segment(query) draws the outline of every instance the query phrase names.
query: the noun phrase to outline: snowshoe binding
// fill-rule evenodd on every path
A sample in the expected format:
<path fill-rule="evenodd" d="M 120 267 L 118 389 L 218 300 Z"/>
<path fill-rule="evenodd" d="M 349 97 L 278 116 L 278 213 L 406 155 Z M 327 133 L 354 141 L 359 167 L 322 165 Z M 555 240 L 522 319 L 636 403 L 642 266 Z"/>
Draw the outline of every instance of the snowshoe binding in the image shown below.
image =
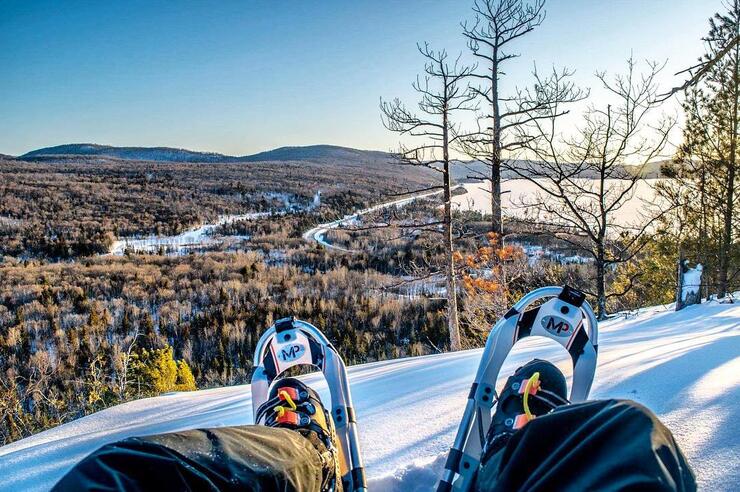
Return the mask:
<path fill-rule="evenodd" d="M 543 361 L 533 361 L 516 371 L 497 398 L 495 388 L 502 365 L 517 341 L 529 336 L 545 337 L 556 341 L 568 351 L 573 363 L 573 375 L 569 401 L 580 402 L 587 398 L 593 381 L 597 361 L 598 327 L 595 315 L 582 292 L 572 288 L 552 286 L 538 289 L 522 297 L 493 327 L 488 337 L 455 440 L 445 465 L 444 475 L 438 486 L 437 492 L 470 491 L 484 451 L 490 452 L 491 446 L 505 444 L 509 436 L 536 415 L 540 415 L 565 402 L 564 378 L 558 369 Z"/>
<path fill-rule="evenodd" d="M 547 414 L 559 406 L 568 404 L 566 379 L 560 370 L 550 362 L 538 359 L 534 359 L 523 366 L 519 367 L 507 381 L 499 396 L 489 429 L 483 452 L 484 456 L 492 454 L 504 447 L 514 433 L 536 417 Z"/>
<path fill-rule="evenodd" d="M 274 380 L 267 399 L 259 408 L 255 416 L 255 422 L 270 427 L 291 429 L 298 432 L 310 441 L 318 451 L 325 472 L 323 485 L 321 490 L 330 491 L 337 490 L 335 479 L 341 475 L 337 465 L 339 461 L 335 430 L 332 418 L 323 405 L 318 393 L 301 381 L 292 377 Z"/>

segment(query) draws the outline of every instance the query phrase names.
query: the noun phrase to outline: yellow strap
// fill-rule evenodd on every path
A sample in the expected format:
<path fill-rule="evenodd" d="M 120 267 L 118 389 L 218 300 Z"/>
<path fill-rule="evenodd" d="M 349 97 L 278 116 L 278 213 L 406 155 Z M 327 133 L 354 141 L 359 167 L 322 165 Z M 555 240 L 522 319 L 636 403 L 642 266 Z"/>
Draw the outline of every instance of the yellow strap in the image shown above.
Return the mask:
<path fill-rule="evenodd" d="M 292 410 L 296 410 L 297 408 L 296 404 L 295 403 L 292 399 L 288 392 L 284 390 L 279 391 L 279 395 L 283 397 L 288 403 Z"/>
<path fill-rule="evenodd" d="M 524 390 L 523 405 L 526 417 L 529 422 L 536 417 L 529 410 L 528 400 L 532 386 L 539 382 L 539 372 L 535 372 L 530 378 L 527 382 Z"/>
<path fill-rule="evenodd" d="M 289 407 L 293 410 L 297 410 L 297 406 L 293 400 L 288 392 L 284 390 L 280 390 L 279 394 L 284 400 L 288 402 Z M 286 410 L 286 408 L 280 405 L 273 408 L 274 411 L 278 413 L 279 418 L 283 417 Z"/>

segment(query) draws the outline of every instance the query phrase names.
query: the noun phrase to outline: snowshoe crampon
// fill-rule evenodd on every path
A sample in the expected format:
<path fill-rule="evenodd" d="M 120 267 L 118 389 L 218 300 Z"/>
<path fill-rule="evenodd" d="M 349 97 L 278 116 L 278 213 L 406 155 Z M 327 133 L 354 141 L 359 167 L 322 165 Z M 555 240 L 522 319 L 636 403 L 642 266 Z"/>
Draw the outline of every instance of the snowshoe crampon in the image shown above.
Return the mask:
<path fill-rule="evenodd" d="M 255 370 L 251 381 L 252 395 L 253 415 L 257 415 L 258 408 L 267 400 L 270 385 L 290 368 L 298 366 L 314 366 L 322 372 L 330 390 L 331 400 L 331 414 L 336 430 L 340 459 L 340 471 L 345 492 L 366 492 L 366 483 L 360 449 L 357 424 L 355 418 L 345 364 L 335 349 L 323 333 L 311 324 L 291 317 L 279 320 L 264 333 L 257 344 L 254 361 Z"/>
<path fill-rule="evenodd" d="M 446 462 L 443 477 L 438 486 L 438 492 L 459 491 L 469 491 L 479 464 L 487 433 L 492 421 L 492 410 L 496 401 L 495 387 L 501 367 L 516 342 L 528 336 L 540 336 L 555 340 L 570 353 L 573 363 L 573 373 L 570 402 L 579 402 L 587 399 L 594 377 L 597 359 L 598 335 L 597 320 L 583 293 L 570 287 L 543 287 L 524 296 L 493 327 L 488 337 L 455 440 Z M 531 305 L 543 301 L 540 305 L 528 310 Z"/>

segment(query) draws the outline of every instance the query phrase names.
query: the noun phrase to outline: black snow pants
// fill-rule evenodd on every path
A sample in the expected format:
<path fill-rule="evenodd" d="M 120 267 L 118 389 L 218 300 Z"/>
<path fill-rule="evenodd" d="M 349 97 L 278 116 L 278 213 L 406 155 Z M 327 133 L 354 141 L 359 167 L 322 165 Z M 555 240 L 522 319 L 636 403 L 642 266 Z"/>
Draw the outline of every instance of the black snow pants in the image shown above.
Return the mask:
<path fill-rule="evenodd" d="M 475 489 L 480 492 L 497 491 L 633 491 L 644 490 L 667 491 L 695 491 L 696 487 L 693 474 L 670 431 L 645 407 L 630 401 L 606 400 L 565 406 L 530 422 L 513 436 L 504 448 L 489 456 L 484 456 L 478 474 Z M 59 491 L 98 491 L 127 490 L 163 492 L 188 490 L 269 491 L 319 492 L 324 468 L 315 444 L 294 431 L 256 426 L 191 431 L 129 439 L 103 446 L 76 465 L 53 489 Z"/>
<path fill-rule="evenodd" d="M 626 400 L 603 400 L 563 406 L 548 414 L 534 419 L 513 435 L 505 447 L 491 456 L 484 456 L 477 477 L 477 491 L 496 491 L 672 491 L 687 492 L 696 490 L 694 475 L 671 433 L 650 410 L 634 402 Z"/>

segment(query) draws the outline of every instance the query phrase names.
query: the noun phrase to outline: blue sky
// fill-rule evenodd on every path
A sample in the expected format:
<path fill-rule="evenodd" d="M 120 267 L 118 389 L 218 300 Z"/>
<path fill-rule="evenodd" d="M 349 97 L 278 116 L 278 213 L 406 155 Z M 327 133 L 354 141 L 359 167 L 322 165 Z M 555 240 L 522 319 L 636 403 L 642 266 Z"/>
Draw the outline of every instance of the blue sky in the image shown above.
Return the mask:
<path fill-rule="evenodd" d="M 20 154 L 39 147 L 76 142 L 91 142 L 116 145 L 169 146 L 242 155 L 280 146 L 324 143 L 385 150 L 394 147 L 397 137 L 387 132 L 379 122 L 378 101 L 380 96 L 415 101 L 409 85 L 423 64 L 414 46 L 418 40 L 455 52 L 466 49 L 458 22 L 469 17 L 472 0 L 363 0 L 147 1 L 0 0 L 0 153 Z M 621 71 L 631 51 L 636 57 L 670 61 L 664 79 L 666 86 L 678 81 L 671 74 L 693 63 L 702 51 L 700 39 L 707 31 L 707 18 L 721 7 L 722 0 L 548 0 L 546 23 L 516 46 L 522 57 L 512 63 L 503 86 L 525 85 L 534 60 L 542 68 L 565 65 L 576 69 L 580 85 L 594 86 L 594 70 Z"/>

